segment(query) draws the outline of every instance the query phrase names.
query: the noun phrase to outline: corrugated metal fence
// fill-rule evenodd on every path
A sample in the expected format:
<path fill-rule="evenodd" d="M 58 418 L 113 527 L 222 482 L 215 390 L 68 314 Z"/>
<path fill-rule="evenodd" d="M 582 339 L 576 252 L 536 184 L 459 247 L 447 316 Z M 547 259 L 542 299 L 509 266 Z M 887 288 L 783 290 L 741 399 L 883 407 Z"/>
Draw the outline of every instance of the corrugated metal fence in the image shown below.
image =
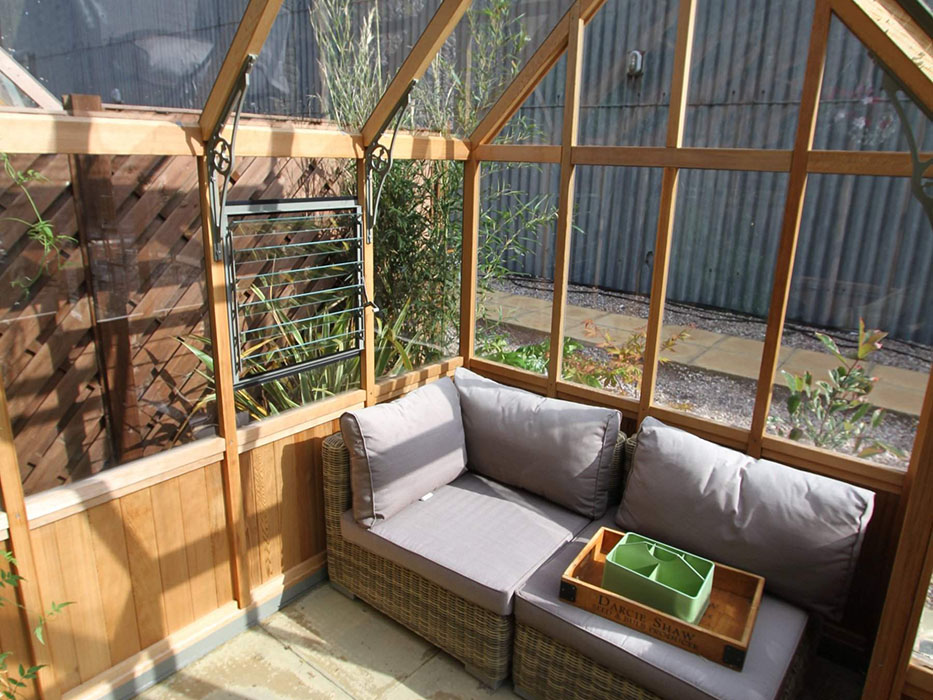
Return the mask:
<path fill-rule="evenodd" d="M 861 318 L 901 339 L 933 344 L 933 231 L 906 178 L 821 175 L 810 177 L 788 313 L 789 320 L 851 331 Z M 684 142 L 688 146 L 766 148 L 792 148 L 812 14 L 812 0 L 772 3 L 741 0 L 699 0 Z M 787 180 L 786 174 L 682 171 L 680 181 L 667 298 L 764 317 L 768 309 Z M 587 28 L 581 101 L 580 144 L 662 146 L 665 138 L 676 26 L 677 0 L 609 2 Z M 643 294 L 650 292 L 661 174 L 657 169 L 585 166 L 578 168 L 570 280 L 574 283 Z M 837 20 L 833 22 L 815 144 L 818 149 L 908 150 L 897 116 L 881 89 L 881 73 L 862 46 Z M 519 114 L 547 128 L 542 142 L 557 142 L 560 133 L 564 74 L 554 69 L 530 98 Z M 550 243 L 507 258 L 512 271 L 547 278 L 553 277 L 553 247 Z M 550 168 L 514 168 L 516 186 L 551 197 L 556 206 L 557 182 Z M 911 108 L 913 128 L 927 150 L 933 149 L 933 128 L 919 110 Z M 635 77 L 626 76 L 626 57 L 631 50 L 644 51 L 644 74 Z M 493 212 L 504 203 L 486 200 L 483 205 Z"/>
<path fill-rule="evenodd" d="M 247 0 L 11 0 L 0 7 L 0 41 L 57 93 L 94 92 L 111 101 L 173 107 L 201 107 Z M 933 344 L 933 328 L 927 306 L 933 299 L 933 233 L 905 179 L 827 176 L 810 178 L 789 311 L 792 321 L 854 329 L 860 317 L 902 339 Z M 699 0 L 685 136 L 687 146 L 791 148 L 814 0 Z M 765 174 L 686 172 L 681 179 L 669 287 L 669 299 L 762 316 L 767 312 L 787 177 Z M 678 0 L 609 0 L 586 30 L 580 143 L 661 146 L 665 139 Z M 649 292 L 661 173 L 649 169 L 584 167 L 579 170 L 570 281 L 628 292 Z M 907 150 L 894 111 L 881 93 L 880 73 L 863 48 L 838 22 L 832 31 L 815 143 L 818 149 Z M 320 105 L 309 96 L 321 93 L 316 47 L 305 0 L 286 0 L 255 71 L 247 109 L 263 113 L 320 116 Z M 379 0 L 384 71 L 394 73 L 438 5 L 438 0 Z M 564 75 L 561 61 L 519 112 L 539 126 L 538 141 L 556 143 L 560 136 Z M 535 46 L 569 5 L 568 0 L 516 0 Z M 506 258 L 511 270 L 550 278 L 553 268 L 552 243 Z M 528 194 L 556 194 L 556 168 L 515 168 L 511 176 Z M 918 113 L 913 121 L 924 145 L 933 150 L 933 127 Z M 631 50 L 644 51 L 644 72 L 634 77 L 627 75 L 627 59 Z M 459 27 L 448 50 L 464 43 L 466 27 Z M 486 200 L 483 204 L 493 210 L 508 204 Z M 368 0 L 353 5 L 358 13 L 372 5 Z"/>

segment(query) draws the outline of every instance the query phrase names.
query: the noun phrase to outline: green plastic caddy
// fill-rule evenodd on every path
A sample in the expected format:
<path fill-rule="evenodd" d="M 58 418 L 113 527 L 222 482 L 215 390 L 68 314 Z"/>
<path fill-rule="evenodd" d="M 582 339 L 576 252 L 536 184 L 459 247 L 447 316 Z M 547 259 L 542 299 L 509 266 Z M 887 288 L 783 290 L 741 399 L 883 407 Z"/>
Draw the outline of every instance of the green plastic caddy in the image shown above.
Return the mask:
<path fill-rule="evenodd" d="M 603 574 L 602 587 L 620 595 L 674 616 L 691 624 L 697 624 L 708 607 L 713 580 L 714 565 L 711 561 L 629 531 L 608 554 Z"/>

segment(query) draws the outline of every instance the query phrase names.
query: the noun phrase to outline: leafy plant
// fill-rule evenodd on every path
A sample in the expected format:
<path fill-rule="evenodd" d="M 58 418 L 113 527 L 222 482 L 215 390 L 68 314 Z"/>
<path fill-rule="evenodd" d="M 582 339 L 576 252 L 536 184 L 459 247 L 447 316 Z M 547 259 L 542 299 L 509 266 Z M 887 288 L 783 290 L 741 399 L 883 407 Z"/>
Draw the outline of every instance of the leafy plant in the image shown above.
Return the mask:
<path fill-rule="evenodd" d="M 563 377 L 568 380 L 597 388 L 619 390 L 626 386 L 639 386 L 642 376 L 646 338 L 645 330 L 640 330 L 621 343 L 616 342 L 607 331 L 602 333 L 603 340 L 595 345 L 608 356 L 608 360 L 594 357 L 585 352 L 585 344 L 569 336 L 564 338 L 562 352 Z M 511 348 L 509 337 L 501 332 L 477 337 L 477 353 L 483 357 L 529 371 L 540 373 L 547 373 L 550 343 L 549 339 L 534 343 Z M 662 341 L 662 350 L 673 350 L 677 343 L 689 337 L 688 331 L 684 330 Z M 591 321 L 586 321 L 585 332 L 588 337 L 597 337 L 600 329 Z M 661 356 L 659 362 L 668 362 L 669 358 Z"/>
<path fill-rule="evenodd" d="M 599 388 L 614 390 L 633 388 L 637 391 L 642 378 L 647 335 L 646 330 L 642 329 L 635 332 L 622 342 L 615 340 L 608 331 L 599 329 L 593 321 L 588 320 L 584 323 L 585 335 L 590 338 L 602 338 L 595 346 L 609 356 L 607 360 L 589 357 L 584 354 L 576 354 L 564 359 L 564 375 L 568 380 Z M 677 344 L 689 338 L 688 330 L 683 330 L 662 340 L 658 360 L 659 364 L 669 362 L 670 358 L 664 355 L 664 351 L 674 351 Z"/>
<path fill-rule="evenodd" d="M 22 172 L 15 167 L 6 153 L 0 153 L 0 161 L 6 174 L 21 191 L 33 212 L 35 221 L 30 221 L 17 217 L 0 217 L 0 221 L 10 221 L 26 226 L 26 236 L 37 243 L 43 248 L 43 254 L 35 275 L 14 279 L 10 284 L 27 292 L 41 275 L 47 272 L 51 262 L 60 260 L 63 245 L 67 242 L 78 243 L 74 237 L 64 234 L 57 234 L 50 222 L 43 217 L 30 192 L 28 185 L 38 182 L 44 182 L 48 179 L 33 168 Z"/>
<path fill-rule="evenodd" d="M 811 372 L 798 375 L 781 370 L 790 392 L 786 405 L 790 421 L 775 417 L 769 420 L 787 437 L 793 440 L 807 440 L 818 447 L 835 450 L 848 450 L 862 458 L 889 452 L 901 458 L 905 456 L 901 450 L 872 435 L 882 423 L 885 411 L 871 404 L 867 398 L 878 379 L 868 375 L 862 363 L 882 347 L 881 342 L 888 334 L 879 330 L 866 330 L 864 321 L 860 318 L 857 344 L 854 353 L 848 357 L 842 354 L 833 339 L 822 333 L 814 334 L 841 364 L 828 372 L 829 380 L 815 380 Z"/>
<path fill-rule="evenodd" d="M 256 387 L 237 390 L 234 394 L 235 407 L 257 420 L 346 391 L 358 385 L 360 375 L 359 356 L 329 365 L 261 383 Z M 295 347 L 319 338 L 338 337 L 327 351 L 335 353 L 349 348 L 350 338 L 338 338 L 350 331 L 354 322 L 351 312 L 317 320 L 313 325 L 290 319 L 286 314 L 287 308 L 269 299 L 269 314 L 275 334 L 247 349 L 242 356 L 246 376 L 297 364 L 313 358 L 307 348 Z M 391 325 L 376 317 L 375 358 L 377 376 L 414 369 L 411 359 L 412 343 L 403 341 L 398 332 L 405 321 L 408 310 L 404 308 Z M 176 339 L 202 362 L 203 367 L 196 370 L 207 382 L 208 388 L 193 407 L 189 417 L 215 401 L 214 364 L 210 338 L 195 335 Z M 266 298 L 255 286 L 252 291 L 260 299 Z M 187 422 L 179 428 L 177 439 L 187 426 Z M 327 314 L 326 306 L 318 314 Z"/>
<path fill-rule="evenodd" d="M 478 339 L 477 353 L 485 358 L 521 369 L 541 374 L 547 373 L 551 340 L 545 339 L 537 343 L 518 346 L 512 350 L 509 346 L 509 338 L 501 333 Z M 572 338 L 565 337 L 563 343 L 563 356 L 565 361 L 583 348 L 582 344 Z"/>
<path fill-rule="evenodd" d="M 13 667 L 12 652 L 0 650 L 0 695 L 9 700 L 14 700 L 23 696 L 23 692 L 28 686 L 28 682 L 36 679 L 39 671 L 45 666 L 39 665 L 26 667 L 20 662 Z M 74 603 L 70 602 L 58 603 L 52 602 L 49 611 L 40 617 L 33 633 L 40 643 L 45 644 L 45 627 L 47 623 L 60 614 L 63 609 Z M 2 569 L 0 573 L 0 589 L 16 589 L 24 579 L 10 569 Z M 23 606 L 10 597 L 0 593 L 0 606 L 7 605 L 12 605 L 23 610 Z M 12 567 L 17 567 L 17 562 L 11 552 L 1 552 L 3 559 Z"/>

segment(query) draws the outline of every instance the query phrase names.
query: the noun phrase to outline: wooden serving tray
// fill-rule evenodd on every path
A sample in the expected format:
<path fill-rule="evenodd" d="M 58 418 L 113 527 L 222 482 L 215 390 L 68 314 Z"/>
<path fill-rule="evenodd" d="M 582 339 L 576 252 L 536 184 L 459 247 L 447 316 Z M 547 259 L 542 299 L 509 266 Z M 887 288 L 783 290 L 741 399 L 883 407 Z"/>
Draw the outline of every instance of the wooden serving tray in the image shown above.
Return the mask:
<path fill-rule="evenodd" d="M 762 577 L 715 562 L 713 585 L 708 608 L 698 623 L 693 625 L 605 589 L 601 585 L 606 556 L 622 537 L 623 533 L 603 527 L 598 531 L 565 571 L 560 583 L 560 598 L 581 608 L 736 670 L 742 671 L 749 642 L 759 609 L 764 586 Z"/>

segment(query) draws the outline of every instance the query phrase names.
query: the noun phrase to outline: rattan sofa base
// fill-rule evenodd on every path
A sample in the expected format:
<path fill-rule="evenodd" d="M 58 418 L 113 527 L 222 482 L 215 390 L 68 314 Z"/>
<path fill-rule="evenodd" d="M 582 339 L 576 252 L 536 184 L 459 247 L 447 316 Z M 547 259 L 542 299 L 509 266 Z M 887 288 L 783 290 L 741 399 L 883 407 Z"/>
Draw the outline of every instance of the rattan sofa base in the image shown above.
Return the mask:
<path fill-rule="evenodd" d="M 497 615 L 458 596 L 404 567 L 346 541 L 341 534 L 340 517 L 350 506 L 349 455 L 339 433 L 323 440 L 323 477 L 329 578 L 334 582 L 461 661 L 470 673 L 486 684 L 494 688 L 509 676 L 514 628 L 514 618 Z"/>
<path fill-rule="evenodd" d="M 516 693 L 522 697 L 540 700 L 662 700 L 658 696 L 625 677 L 615 673 L 576 650 L 525 624 L 516 623 L 513 663 L 513 680 Z M 816 645 L 817 626 L 810 621 L 784 679 L 779 698 L 789 700 L 798 696 L 802 690 L 806 673 Z"/>

